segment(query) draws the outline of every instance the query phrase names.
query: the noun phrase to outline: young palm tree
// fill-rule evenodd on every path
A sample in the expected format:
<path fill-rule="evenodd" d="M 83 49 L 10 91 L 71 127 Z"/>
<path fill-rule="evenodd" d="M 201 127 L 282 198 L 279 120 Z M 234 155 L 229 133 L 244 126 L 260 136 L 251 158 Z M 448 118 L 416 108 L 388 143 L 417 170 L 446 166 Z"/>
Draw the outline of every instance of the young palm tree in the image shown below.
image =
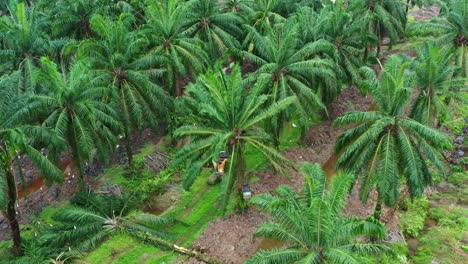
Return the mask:
<path fill-rule="evenodd" d="M 91 20 L 91 28 L 97 35 L 96 39 L 85 40 L 80 47 L 78 54 L 79 59 L 85 57 L 90 59 L 95 76 L 95 85 L 101 87 L 107 87 L 113 95 L 112 99 L 119 109 L 119 114 L 125 140 L 128 162 L 130 168 L 134 167 L 131 139 L 132 132 L 142 127 L 143 123 L 153 125 L 163 117 L 171 105 L 171 99 L 162 88 L 154 83 L 152 79 L 160 76 L 160 71 L 154 68 L 155 60 L 146 50 L 149 42 L 140 32 L 131 28 L 134 18 L 127 14 L 122 14 L 116 22 L 95 14 Z"/>
<path fill-rule="evenodd" d="M 407 32 L 409 35 L 426 36 L 436 36 L 435 42 L 440 46 L 455 47 L 456 49 L 456 64 L 461 68 L 456 74 L 461 77 L 468 77 L 468 16 L 466 12 L 468 4 L 468 0 L 449 0 L 448 3 L 448 12 L 445 17 L 441 16 L 433 18 L 431 21 L 423 21 L 415 22 L 408 26 Z"/>
<path fill-rule="evenodd" d="M 151 41 L 154 46 L 152 53 L 157 57 L 164 58 L 161 64 L 165 67 L 164 78 L 164 84 L 173 91 L 174 96 L 182 96 L 182 86 L 181 81 L 187 75 L 195 76 L 196 73 L 200 73 L 204 70 L 208 60 L 206 52 L 202 48 L 202 43 L 197 37 L 188 37 L 185 33 L 187 20 L 186 22 L 187 4 L 178 0 L 172 0 L 158 1 L 148 1 L 148 5 L 146 9 L 147 19 L 147 26 L 152 35 Z"/>
<path fill-rule="evenodd" d="M 42 69 L 38 76 L 38 84 L 43 93 L 39 94 L 26 95 L 24 101 L 9 119 L 19 122 L 33 122 L 38 121 L 43 122 L 43 126 L 51 128 L 66 142 L 70 150 L 72 158 L 78 169 L 78 175 L 82 184 L 84 184 L 84 164 L 86 160 L 92 160 L 93 149 L 97 150 L 98 157 L 106 161 L 115 148 L 116 140 L 114 135 L 119 129 L 119 122 L 116 112 L 103 100 L 108 92 L 105 88 L 92 86 L 88 67 L 81 64 L 75 64 L 67 75 L 58 72 L 56 65 L 47 58 L 42 58 Z"/>
<path fill-rule="evenodd" d="M 28 157 L 39 170 L 48 183 L 63 181 L 63 173 L 55 166 L 39 151 L 34 148 L 35 142 L 46 142 L 50 145 L 59 144 L 59 142 L 52 133 L 41 127 L 23 126 L 18 126 L 7 121 L 9 113 L 9 105 L 2 104 L 0 114 L 0 209 L 7 219 L 11 230 L 14 249 L 13 252 L 17 255 L 22 255 L 23 253 L 21 242 L 20 230 L 17 218 L 17 192 L 13 166 L 16 165 L 21 178 L 22 177 L 21 168 L 21 157 L 18 155 L 24 155 Z"/>
<path fill-rule="evenodd" d="M 187 19 L 188 27 L 185 32 L 189 36 L 197 36 L 202 40 L 205 45 L 206 50 L 209 55 L 211 60 L 214 61 L 219 57 L 224 57 L 226 52 L 231 48 L 240 46 L 236 37 L 243 37 L 242 31 L 239 27 L 243 20 L 233 12 L 221 13 L 220 11 L 221 7 L 217 0 L 194 0 L 187 3 Z"/>
<path fill-rule="evenodd" d="M 270 96 L 262 95 L 258 85 L 251 87 L 246 91 L 239 68 L 236 64 L 229 75 L 217 68 L 217 69 L 199 77 L 196 83 L 191 85 L 187 88 L 186 105 L 199 115 L 199 122 L 178 128 L 174 133 L 178 137 L 186 136 L 190 138 L 190 142 L 176 153 L 176 159 L 173 165 L 185 164 L 187 168 L 184 177 L 184 187 L 189 188 L 204 166 L 214 160 L 218 160 L 219 151 L 226 151 L 229 155 L 228 165 L 222 180 L 223 185 L 221 196 L 222 207 L 225 209 L 232 192 L 240 190 L 240 186 L 246 182 L 245 152 L 247 147 L 254 149 L 265 156 L 270 163 L 277 169 L 282 171 L 281 165 L 287 161 L 281 154 L 268 146 L 269 137 L 261 128 L 262 122 L 276 115 L 287 108 L 295 100 L 290 96 L 269 105 Z"/>
<path fill-rule="evenodd" d="M 396 43 L 399 37 L 404 37 L 404 26 L 406 23 L 406 15 L 402 1 L 372 0 L 358 0 L 349 2 L 349 10 L 353 13 L 356 20 L 364 20 L 368 26 L 362 28 L 363 33 L 370 32 L 374 33 L 377 37 L 378 41 L 377 50 L 377 57 L 380 53 L 382 39 L 386 34 L 390 39 L 390 44 Z"/>
<path fill-rule="evenodd" d="M 444 116 L 451 116 L 451 111 L 447 105 L 452 100 L 460 100 L 462 97 L 457 94 L 468 91 L 466 85 L 467 79 L 454 77 L 457 67 L 452 63 L 454 54 L 452 49 L 441 49 L 437 46 L 426 43 L 417 50 L 418 56 L 416 62 L 416 88 L 419 89 L 419 95 L 412 107 L 411 118 L 428 125 L 437 127 L 439 117 Z"/>
<path fill-rule="evenodd" d="M 277 189 L 274 196 L 270 194 L 256 195 L 251 202 L 261 210 L 266 212 L 272 217 L 272 221 L 261 224 L 254 236 L 268 237 L 282 242 L 287 246 L 280 249 L 262 250 L 249 259 L 245 264 L 278 264 L 301 263 L 333 263 L 338 264 L 359 263 L 359 256 L 371 254 L 377 254 L 390 251 L 385 245 L 363 242 L 363 238 L 383 239 L 385 235 L 385 229 L 383 224 L 373 219 L 364 220 L 354 217 L 344 217 L 342 211 L 348 191 L 354 181 L 353 175 L 345 173 L 337 174 L 329 185 L 327 178 L 320 165 L 305 163 L 302 166 L 302 173 L 305 178 L 305 185 L 301 193 L 296 193 L 291 187 L 284 185 Z"/>
<path fill-rule="evenodd" d="M 328 102 L 337 92 L 337 85 L 332 61 L 327 59 L 311 58 L 307 57 L 315 52 L 314 44 L 302 46 L 298 38 L 298 28 L 292 19 L 286 24 L 278 25 L 266 36 L 261 36 L 255 29 L 250 28 L 255 46 L 254 54 L 244 51 L 239 54 L 260 67 L 247 77 L 247 82 L 252 83 L 257 82 L 263 85 L 265 93 L 271 95 L 270 99 L 274 102 L 281 100 L 289 96 L 294 96 L 296 100 L 295 104 L 289 109 L 272 120 L 270 129 L 277 147 L 279 146 L 279 133 L 282 129 L 284 122 L 291 119 L 294 114 L 302 118 L 301 125 L 305 125 L 310 113 L 325 108 L 320 99 L 315 92 L 320 93 L 321 97 Z"/>
<path fill-rule="evenodd" d="M 374 71 L 368 68 L 362 69 L 369 78 L 360 85 L 368 86 L 379 110 L 364 112 L 347 112 L 341 117 L 335 120 L 335 125 L 345 125 L 356 124 L 357 126 L 346 131 L 338 138 L 335 148 L 335 153 L 342 153 L 337 162 L 337 167 L 345 169 L 358 173 L 362 176 L 360 194 L 361 201 L 367 201 L 370 192 L 375 186 L 378 193 L 378 198 L 376 206 L 375 217 L 379 219 L 382 202 L 389 206 L 393 206 L 398 200 L 400 193 L 400 183 L 405 179 L 411 198 L 423 194 L 424 187 L 432 183 L 432 177 L 429 171 L 427 162 L 430 161 L 441 173 L 445 173 L 444 165 L 440 160 L 440 151 L 450 148 L 450 138 L 436 130 L 405 116 L 404 112 L 411 99 L 411 87 L 412 81 L 407 71 L 410 62 L 404 62 L 402 58 L 394 55 L 388 58 L 385 67 L 380 76 L 380 81 L 376 77 Z"/>

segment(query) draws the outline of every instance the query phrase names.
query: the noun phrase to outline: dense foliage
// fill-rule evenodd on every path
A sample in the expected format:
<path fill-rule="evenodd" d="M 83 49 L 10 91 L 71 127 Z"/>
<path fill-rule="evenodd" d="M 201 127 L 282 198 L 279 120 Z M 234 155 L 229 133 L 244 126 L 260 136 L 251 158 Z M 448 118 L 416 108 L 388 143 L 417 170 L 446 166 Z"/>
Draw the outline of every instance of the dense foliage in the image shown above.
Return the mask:
<path fill-rule="evenodd" d="M 39 256 L 54 259 L 69 245 L 87 251 L 104 240 L 112 231 L 143 231 L 158 238 L 159 230 L 146 228 L 150 225 L 165 222 L 139 213 L 120 199 L 97 196 L 87 197 L 88 204 L 72 202 L 72 207 L 55 215 L 63 235 L 51 236 L 55 241 L 49 252 L 32 250 L 43 238 L 22 243 L 17 216 L 18 185 L 25 182 L 22 159 L 31 160 L 48 183 L 63 181 L 63 175 L 58 168 L 60 157 L 69 155 L 77 166 L 79 178 L 85 184 L 87 164 L 97 158 L 105 164 L 114 158 L 117 148 L 126 152 L 127 178 L 140 172 L 139 164 L 135 164 L 133 138 L 145 129 L 159 129 L 172 140 L 180 139 L 178 149 L 172 156 L 171 178 L 183 174 L 182 185 L 188 190 L 212 161 L 217 161 L 220 150 L 230 154 L 222 180 L 219 207 L 224 209 L 250 178 L 246 165 L 247 153 L 256 152 L 269 163 L 275 172 L 284 172 L 285 166 L 295 167 L 280 152 L 284 147 L 279 139 L 287 123 L 295 122 L 305 135 L 312 118 L 319 116 L 327 119 L 333 101 L 346 86 L 357 85 L 362 94 L 372 94 L 376 108 L 366 112 L 348 112 L 334 122 L 338 125 L 355 125 L 339 137 L 336 147 L 339 168 L 352 171 L 361 179 L 361 199 L 367 200 L 369 193 L 376 188 L 379 195 L 377 210 L 383 203 L 393 207 L 399 200 L 401 185 L 405 180 L 411 199 L 421 195 L 425 187 L 431 184 L 434 171 L 446 171 L 441 152 L 450 149 L 450 140 L 436 129 L 452 117 L 448 109 L 456 102 L 467 103 L 461 94 L 466 91 L 468 64 L 468 30 L 467 0 L 226 0 L 121 0 L 6 0 L 0 2 L 0 209 L 9 222 L 16 255 Z M 360 234 L 382 238 L 383 230 L 379 221 L 340 217 L 346 187 L 352 186 L 351 177 L 344 174 L 336 178 L 325 198 L 306 191 L 300 195 L 285 186 L 277 190 L 281 198 L 263 195 L 254 202 L 279 218 L 279 222 L 297 238 L 296 242 L 263 225 L 258 234 L 276 237 L 295 247 L 285 254 L 284 263 L 307 256 L 338 263 L 346 263 L 332 251 Z M 391 49 L 406 37 L 427 36 L 435 38 L 417 48 L 417 58 L 400 55 L 382 58 L 382 46 Z M 440 14 L 429 21 L 409 22 L 408 8 L 433 4 L 441 6 Z M 326 190 L 323 174 L 316 167 L 305 166 L 307 186 L 315 190 Z M 323 219 L 314 210 L 322 207 L 328 211 L 327 225 L 349 223 L 354 227 L 335 235 L 320 229 Z M 382 246 L 354 244 L 346 249 L 350 261 L 355 253 L 370 253 L 381 250 Z M 284 210 L 298 213 L 294 220 L 307 222 L 311 225 L 288 225 Z M 297 202 L 297 206 L 276 208 L 272 203 Z M 252 258 L 260 263 L 270 257 L 264 251 Z M 320 236 L 324 231 L 326 239 L 318 242 L 308 235 Z M 330 201 L 336 192 L 343 200 Z"/>

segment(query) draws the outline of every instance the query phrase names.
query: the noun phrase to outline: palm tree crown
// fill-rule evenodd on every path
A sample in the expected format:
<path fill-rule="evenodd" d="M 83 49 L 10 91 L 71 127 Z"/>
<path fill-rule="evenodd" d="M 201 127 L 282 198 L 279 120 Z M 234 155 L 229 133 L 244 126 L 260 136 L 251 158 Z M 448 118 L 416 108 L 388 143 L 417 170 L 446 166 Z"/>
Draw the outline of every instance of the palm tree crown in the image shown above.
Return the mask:
<path fill-rule="evenodd" d="M 302 125 L 307 124 L 307 118 L 310 117 L 310 113 L 325 108 L 320 98 L 316 93 L 320 93 L 324 99 L 331 97 L 335 94 L 337 85 L 333 68 L 334 66 L 332 61 L 327 59 L 314 58 L 308 58 L 309 55 L 314 53 L 315 49 L 312 44 L 301 47 L 298 35 L 298 28 L 291 20 L 287 23 L 275 26 L 269 35 L 264 36 L 260 35 L 255 29 L 251 28 L 255 45 L 254 53 L 243 51 L 241 52 L 242 56 L 260 66 L 256 71 L 247 76 L 247 81 L 251 83 L 257 82 L 263 85 L 265 93 L 270 95 L 273 102 L 283 99 L 288 96 L 292 96 L 296 98 L 296 102 L 293 106 L 271 123 L 273 127 L 271 132 L 273 133 L 276 145 L 278 145 L 279 130 L 281 131 L 284 121 L 291 119 L 294 114 L 302 118 Z"/>
<path fill-rule="evenodd" d="M 114 134 L 118 132 L 120 126 L 116 112 L 110 106 L 104 102 L 104 97 L 109 94 L 106 88 L 92 86 L 89 70 L 83 63 L 74 65 L 67 76 L 59 73 L 55 64 L 46 58 L 42 58 L 42 69 L 38 76 L 37 84 L 42 92 L 37 94 L 27 94 L 23 104 L 18 105 L 17 109 L 10 119 L 25 122 L 43 122 L 44 126 L 54 129 L 58 136 L 64 139 L 70 148 L 73 159 L 78 168 L 78 173 L 82 181 L 84 176 L 84 160 L 92 160 L 92 153 L 96 148 L 98 156 L 103 160 L 107 159 L 115 148 L 116 142 Z"/>
<path fill-rule="evenodd" d="M 171 222 L 168 218 L 137 212 L 132 212 L 132 204 L 136 202 L 135 197 L 111 195 L 98 195 L 88 192 L 81 192 L 71 199 L 71 206 L 64 209 L 58 212 L 51 217 L 58 223 L 46 231 L 47 235 L 44 241 L 46 245 L 65 250 L 73 250 L 65 254 L 74 255 L 78 253 L 86 252 L 96 247 L 113 233 L 120 232 L 126 232 L 132 235 L 138 235 L 138 232 L 147 233 L 157 238 L 163 238 L 168 236 L 163 229 L 165 225 Z"/>
<path fill-rule="evenodd" d="M 187 21 L 186 17 L 187 9 L 187 5 L 177 0 L 167 0 L 165 1 L 150 1 L 147 10 L 148 23 L 147 25 L 152 35 L 152 43 L 154 47 L 151 52 L 157 57 L 163 58 L 162 63 L 165 69 L 164 76 L 165 74 L 164 82 L 167 87 L 175 91 L 174 95 L 178 96 L 182 95 L 181 79 L 187 75 L 192 76 L 203 71 L 206 67 L 208 58 L 206 52 L 201 48 L 202 42 L 197 38 L 188 36 L 184 32 L 186 28 Z"/>
<path fill-rule="evenodd" d="M 404 115 L 405 110 L 411 98 L 411 75 L 408 70 L 409 62 L 405 62 L 398 56 L 394 55 L 388 58 L 384 69 L 381 73 L 380 80 L 376 78 L 374 71 L 368 68 L 362 69 L 369 78 L 360 85 L 368 86 L 374 97 L 378 110 L 365 112 L 353 111 L 347 113 L 335 120 L 335 125 L 344 125 L 357 124 L 357 126 L 348 130 L 339 136 L 335 148 L 335 153 L 341 153 L 336 166 L 362 174 L 361 199 L 365 202 L 375 185 L 378 192 L 378 210 L 380 202 L 384 202 L 392 207 L 399 199 L 401 179 L 405 179 L 411 197 L 420 196 L 423 192 L 424 187 L 432 183 L 432 177 L 429 171 L 427 161 L 431 162 L 444 174 L 444 167 L 440 159 L 440 151 L 450 148 L 450 140 L 447 136 Z"/>
<path fill-rule="evenodd" d="M 11 16 L 4 16 L 0 17 L 0 74 L 5 73 L 12 73 L 10 83 L 14 83 L 18 94 L 24 91 L 32 89 L 33 85 L 33 73 L 34 69 L 39 63 L 39 57 L 47 55 L 61 47 L 65 42 L 62 40 L 56 40 L 52 41 L 46 30 L 49 24 L 44 15 L 32 8 L 29 12 L 23 2 L 13 8 Z"/>
<path fill-rule="evenodd" d="M 238 47 L 239 45 L 237 37 L 242 37 L 242 32 L 239 27 L 242 22 L 241 18 L 234 12 L 220 13 L 221 6 L 214 0 L 194 0 L 187 3 L 187 18 L 188 28 L 185 33 L 190 36 L 198 36 L 206 45 L 205 47 L 213 63 L 216 58 L 225 56 L 226 51 L 231 48 Z"/>
<path fill-rule="evenodd" d="M 195 124 L 182 126 L 174 132 L 176 136 L 190 136 L 190 142 L 176 153 L 176 164 L 186 163 L 187 168 L 183 185 L 188 188 L 199 174 L 202 167 L 212 160 L 218 160 L 218 152 L 223 151 L 230 153 L 230 161 L 223 178 L 222 203 L 224 208 L 229 200 L 234 184 L 238 188 L 246 181 L 245 166 L 245 151 L 246 147 L 252 148 L 263 154 L 274 167 L 281 171 L 281 163 L 286 162 L 285 158 L 279 153 L 267 145 L 269 138 L 261 128 L 262 122 L 281 112 L 295 100 L 290 96 L 267 106 L 270 96 L 260 94 L 260 89 L 258 85 L 252 87 L 246 92 L 241 76 L 240 68 L 236 65 L 230 74 L 225 73 L 219 68 L 200 77 L 195 84 L 189 85 L 185 99 L 188 107 L 199 114 L 200 121 Z"/>
<path fill-rule="evenodd" d="M 318 164 L 303 163 L 302 168 L 302 173 L 305 178 L 305 185 L 301 193 L 296 193 L 291 187 L 283 185 L 277 189 L 274 196 L 270 194 L 263 194 L 255 196 L 251 201 L 255 206 L 271 215 L 272 221 L 260 225 L 254 236 L 268 237 L 283 242 L 287 246 L 280 249 L 264 250 L 257 253 L 245 263 L 250 264 L 322 263 L 334 263 L 338 264 L 357 263 L 360 255 L 374 254 L 389 251 L 386 246 L 379 244 L 359 242 L 358 237 L 374 238 L 383 239 L 385 234 L 384 225 L 373 219 L 364 220 L 354 217 L 347 217 L 342 215 L 342 210 L 344 206 L 346 196 L 354 180 L 353 175 L 344 173 L 336 175 L 329 185 L 327 182 L 327 177 Z"/>

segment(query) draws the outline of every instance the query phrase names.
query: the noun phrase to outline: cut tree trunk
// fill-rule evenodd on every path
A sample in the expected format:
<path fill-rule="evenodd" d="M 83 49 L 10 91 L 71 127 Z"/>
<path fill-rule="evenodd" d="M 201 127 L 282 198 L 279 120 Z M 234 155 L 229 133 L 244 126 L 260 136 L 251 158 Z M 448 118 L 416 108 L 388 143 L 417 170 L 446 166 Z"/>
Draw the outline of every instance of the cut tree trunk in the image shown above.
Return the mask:
<path fill-rule="evenodd" d="M 138 234 L 133 234 L 135 235 L 139 238 L 150 243 L 160 246 L 168 248 L 180 253 L 196 258 L 196 259 L 209 264 L 221 264 L 225 263 L 224 261 L 195 250 L 193 250 L 179 246 L 170 242 L 151 235 L 147 233 L 136 233 Z"/>

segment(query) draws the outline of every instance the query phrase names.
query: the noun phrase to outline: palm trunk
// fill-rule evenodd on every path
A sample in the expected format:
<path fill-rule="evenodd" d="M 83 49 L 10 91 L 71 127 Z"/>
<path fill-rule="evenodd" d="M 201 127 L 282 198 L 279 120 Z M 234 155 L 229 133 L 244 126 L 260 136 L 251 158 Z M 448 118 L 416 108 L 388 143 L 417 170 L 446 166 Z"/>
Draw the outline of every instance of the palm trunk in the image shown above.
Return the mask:
<path fill-rule="evenodd" d="M 374 211 L 374 217 L 375 219 L 380 220 L 382 207 L 382 201 L 378 198 Z"/>
<path fill-rule="evenodd" d="M 76 165 L 77 165 L 78 171 L 78 178 L 79 180 L 78 187 L 81 191 L 85 189 L 85 183 L 84 174 L 83 163 L 81 157 L 78 150 L 76 136 L 72 126 L 71 124 L 68 130 L 69 131 L 68 136 L 68 142 L 70 146 L 72 153 L 72 158 Z M 73 117 L 70 115 L 71 121 Z"/>
<path fill-rule="evenodd" d="M 128 161 L 128 165 L 130 169 L 131 170 L 135 169 L 134 168 L 133 151 L 132 148 L 131 135 L 127 132 L 125 136 L 126 150 Z"/>
<path fill-rule="evenodd" d="M 242 144 L 238 144 L 239 150 L 236 159 L 237 159 L 236 166 L 236 182 L 234 190 L 234 192 L 240 193 L 242 188 L 243 184 L 246 184 L 248 180 L 246 176 L 245 170 L 246 170 L 244 154 L 244 147 Z"/>
<path fill-rule="evenodd" d="M 273 141 L 274 147 L 278 150 L 279 150 L 280 144 L 280 126 L 278 126 L 273 129 Z"/>
<path fill-rule="evenodd" d="M 8 192 L 7 190 L 8 202 L 6 212 L 6 216 L 9 222 L 13 241 L 13 253 L 17 256 L 21 256 L 24 254 L 21 245 L 21 240 L 19 224 L 17 218 L 17 213 L 15 207 L 17 196 L 16 189 L 16 185 L 14 177 L 10 168 L 11 163 L 8 159 L 5 165 L 5 172 L 7 183 Z"/>
<path fill-rule="evenodd" d="M 126 151 L 128 162 L 129 169 L 132 170 L 134 169 L 133 152 L 132 148 L 131 135 L 131 124 L 127 106 L 126 103 L 125 96 L 123 91 L 123 87 L 119 86 L 119 92 L 121 108 L 123 119 L 122 121 L 124 130 L 125 141 L 126 147 Z"/>
<path fill-rule="evenodd" d="M 377 51 L 376 57 L 379 58 L 381 50 L 382 39 L 381 38 L 380 26 L 378 22 L 377 27 L 377 32 L 378 30 L 377 36 L 378 40 Z"/>
<path fill-rule="evenodd" d="M 302 145 L 307 145 L 307 139 L 308 127 L 303 125 L 301 125 L 301 132 L 299 142 Z"/>
<path fill-rule="evenodd" d="M 175 73 L 174 75 L 175 83 L 175 93 L 176 97 L 178 97 L 182 96 L 183 90 L 182 92 L 181 81 L 181 76 L 180 78 L 179 74 Z"/>

